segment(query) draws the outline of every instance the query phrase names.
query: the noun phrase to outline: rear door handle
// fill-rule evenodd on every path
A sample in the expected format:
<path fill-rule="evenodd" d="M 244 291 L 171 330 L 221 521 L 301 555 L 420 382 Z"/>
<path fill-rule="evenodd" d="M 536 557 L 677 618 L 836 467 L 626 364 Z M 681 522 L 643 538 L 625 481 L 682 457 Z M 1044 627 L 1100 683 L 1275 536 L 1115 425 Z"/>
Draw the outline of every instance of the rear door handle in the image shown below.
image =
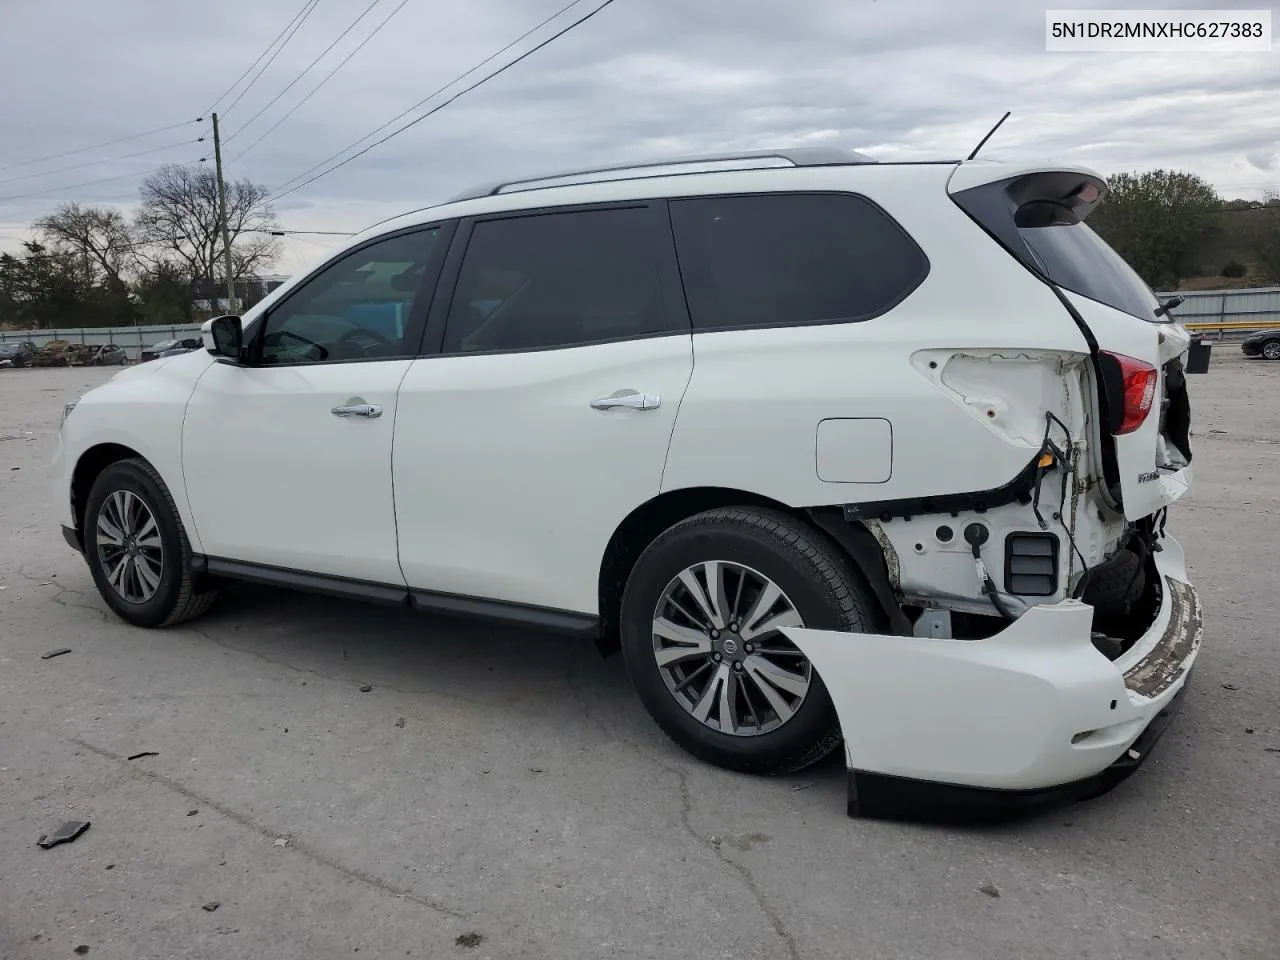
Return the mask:
<path fill-rule="evenodd" d="M 616 407 L 623 407 L 644 410 L 652 410 L 661 407 L 661 397 L 655 394 L 641 393 L 630 391 L 621 391 L 612 395 L 595 399 L 589 404 L 593 408 L 599 410 L 605 410 Z"/>
<path fill-rule="evenodd" d="M 333 407 L 330 413 L 339 417 L 353 417 L 376 418 L 381 416 L 383 411 L 382 405 L 370 403 L 350 403 Z"/>

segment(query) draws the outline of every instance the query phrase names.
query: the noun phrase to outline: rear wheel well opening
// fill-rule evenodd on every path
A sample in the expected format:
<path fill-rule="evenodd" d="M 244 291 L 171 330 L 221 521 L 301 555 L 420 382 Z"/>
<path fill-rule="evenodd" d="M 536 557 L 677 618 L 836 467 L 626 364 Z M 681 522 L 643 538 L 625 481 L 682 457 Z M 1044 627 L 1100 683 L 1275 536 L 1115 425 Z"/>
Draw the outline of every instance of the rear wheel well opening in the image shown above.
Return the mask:
<path fill-rule="evenodd" d="M 115 462 L 140 457 L 138 452 L 122 444 L 104 443 L 90 448 L 82 454 L 75 467 L 72 478 L 71 491 L 73 514 L 76 528 L 83 539 L 84 533 L 84 520 L 89 493 L 98 476 L 109 466 Z"/>
<path fill-rule="evenodd" d="M 625 518 L 615 531 L 606 548 L 599 574 L 600 650 L 607 655 L 620 649 L 618 636 L 622 595 L 631 572 L 642 553 L 663 531 L 685 519 L 708 510 L 732 507 L 754 507 L 783 512 L 799 520 L 820 536 L 826 537 L 850 560 L 855 572 L 862 577 L 883 607 L 886 596 L 893 609 L 883 611 L 890 621 L 903 615 L 893 598 L 880 547 L 865 529 L 839 518 L 838 523 L 851 528 L 848 537 L 831 528 L 836 525 L 818 510 L 797 509 L 758 494 L 730 488 L 696 487 L 661 494 L 637 508 Z M 867 549 L 856 549 L 858 530 L 865 534 L 875 555 Z M 838 514 L 840 508 L 828 508 Z"/>

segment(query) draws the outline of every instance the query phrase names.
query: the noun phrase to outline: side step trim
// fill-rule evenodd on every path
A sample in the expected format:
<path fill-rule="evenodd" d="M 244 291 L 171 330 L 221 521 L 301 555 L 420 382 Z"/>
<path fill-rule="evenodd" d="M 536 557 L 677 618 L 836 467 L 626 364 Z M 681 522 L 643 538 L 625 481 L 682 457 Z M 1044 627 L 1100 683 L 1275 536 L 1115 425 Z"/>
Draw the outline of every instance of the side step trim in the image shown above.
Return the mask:
<path fill-rule="evenodd" d="M 427 590 L 411 589 L 403 585 L 385 584 L 241 561 L 195 555 L 191 562 L 191 569 L 212 576 L 387 606 L 406 606 L 420 611 L 510 625 L 586 639 L 595 639 L 600 633 L 600 620 L 598 616 L 570 611 Z"/>

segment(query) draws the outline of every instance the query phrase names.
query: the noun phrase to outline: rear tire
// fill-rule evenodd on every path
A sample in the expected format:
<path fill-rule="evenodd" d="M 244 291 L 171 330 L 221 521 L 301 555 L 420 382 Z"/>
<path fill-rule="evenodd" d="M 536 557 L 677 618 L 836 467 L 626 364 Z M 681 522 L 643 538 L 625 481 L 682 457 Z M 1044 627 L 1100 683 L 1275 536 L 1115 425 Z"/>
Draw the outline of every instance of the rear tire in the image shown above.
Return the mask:
<path fill-rule="evenodd" d="M 649 545 L 631 571 L 622 599 L 620 633 L 625 665 L 639 696 L 653 719 L 673 741 L 701 760 L 730 770 L 765 775 L 787 774 L 811 765 L 832 751 L 842 740 L 837 716 L 823 680 L 780 631 L 760 627 L 769 623 L 863 633 L 875 624 L 868 593 L 848 558 L 826 537 L 785 512 L 755 508 L 722 508 L 701 513 L 672 526 Z M 702 602 L 688 587 L 691 579 L 716 610 L 688 609 Z M 755 599 L 771 597 L 776 590 L 777 602 L 757 608 Z M 724 585 L 717 600 L 715 582 Z"/>
<path fill-rule="evenodd" d="M 83 540 L 85 555 L 97 588 L 108 605 L 119 617 L 136 626 L 155 627 L 175 625 L 203 614 L 216 599 L 216 589 L 198 579 L 191 567 L 192 550 L 170 491 L 154 468 L 143 459 L 128 459 L 111 464 L 98 476 L 90 490 L 85 510 Z"/>

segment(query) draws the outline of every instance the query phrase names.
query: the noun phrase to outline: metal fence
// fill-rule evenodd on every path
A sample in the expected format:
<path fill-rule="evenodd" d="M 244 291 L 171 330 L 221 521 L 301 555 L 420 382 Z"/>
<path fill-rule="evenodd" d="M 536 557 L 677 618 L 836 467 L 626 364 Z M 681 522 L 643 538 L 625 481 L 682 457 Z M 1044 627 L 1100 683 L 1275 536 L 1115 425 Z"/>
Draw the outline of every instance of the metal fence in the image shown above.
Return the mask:
<path fill-rule="evenodd" d="M 1168 292 L 1156 294 L 1162 299 L 1179 294 L 1186 300 L 1172 311 L 1177 320 L 1196 330 L 1216 330 L 1218 340 L 1226 334 L 1239 334 L 1280 324 L 1280 286 L 1219 291 L 1198 291 Z"/>
<path fill-rule="evenodd" d="M 114 344 L 123 348 L 131 360 L 138 360 L 142 349 L 162 341 L 200 337 L 200 324 L 181 324 L 177 325 L 153 325 L 122 327 L 71 328 L 23 331 L 0 331 L 0 343 L 29 340 L 39 347 L 53 340 L 61 340 L 90 345 Z"/>

